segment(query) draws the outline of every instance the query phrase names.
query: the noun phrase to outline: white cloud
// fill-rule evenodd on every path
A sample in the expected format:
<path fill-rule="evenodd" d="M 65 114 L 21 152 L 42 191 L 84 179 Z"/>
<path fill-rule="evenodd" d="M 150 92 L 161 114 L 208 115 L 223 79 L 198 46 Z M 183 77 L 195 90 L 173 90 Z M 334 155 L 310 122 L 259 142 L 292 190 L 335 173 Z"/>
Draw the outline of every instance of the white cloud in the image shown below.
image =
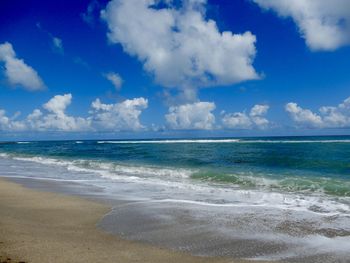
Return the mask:
<path fill-rule="evenodd" d="M 0 109 L 0 131 L 21 131 L 25 130 L 25 126 L 22 122 L 18 121 L 15 120 L 15 118 L 20 114 L 16 114 L 15 116 L 11 118 L 6 116 L 6 114 L 5 110 Z"/>
<path fill-rule="evenodd" d="M 269 106 L 267 105 L 255 105 L 251 110 L 249 115 L 252 121 L 255 126 L 262 129 L 267 127 L 269 125 L 269 121 L 264 117 L 267 113 L 269 109 Z"/>
<path fill-rule="evenodd" d="M 310 127 L 320 127 L 324 125 L 320 116 L 307 109 L 304 109 L 300 107 L 295 103 L 291 102 L 291 103 L 286 104 L 285 109 L 290 115 L 293 120 L 297 123 L 302 124 L 304 124 Z"/>
<path fill-rule="evenodd" d="M 290 115 L 293 121 L 300 125 L 311 128 L 346 128 L 350 127 L 350 97 L 337 106 L 323 106 L 319 109 L 319 113 L 315 113 L 308 109 L 304 109 L 299 106 L 295 103 L 291 102 L 286 104 L 285 109 Z"/>
<path fill-rule="evenodd" d="M 67 108 L 72 102 L 72 94 L 65 94 L 55 96 L 42 106 L 43 109 L 36 109 L 23 120 L 16 120 L 18 113 L 11 117 L 6 116 L 5 111 L 0 109 L 0 131 L 61 131 L 65 132 L 110 131 L 114 132 L 119 131 L 134 131 L 146 129 L 140 122 L 140 116 L 143 110 L 148 107 L 148 103 L 147 99 L 141 98 L 130 99 L 114 104 L 104 104 L 98 99 L 92 102 L 88 118 L 71 116 L 66 113 Z"/>
<path fill-rule="evenodd" d="M 110 73 L 104 74 L 105 78 L 109 80 L 112 83 L 116 90 L 120 90 L 121 86 L 122 86 L 123 80 L 119 74 L 112 72 L 108 72 Z"/>
<path fill-rule="evenodd" d="M 227 31 L 221 33 L 217 27 L 216 22 L 205 18 L 205 7 L 206 1 L 202 0 L 183 1 L 183 8 L 177 9 L 170 4 L 172 1 L 163 1 L 164 4 L 169 4 L 166 8 L 155 9 L 158 1 L 153 0 L 112 0 L 102 12 L 102 18 L 107 22 L 109 30 L 108 35 L 109 42 L 121 44 L 125 52 L 136 57 L 143 62 L 145 70 L 153 74 L 157 82 L 166 87 L 175 87 L 181 89 L 187 89 L 220 85 L 228 85 L 247 80 L 260 78 L 252 65 L 256 52 L 255 45 L 256 37 L 249 32 L 237 34 Z"/>
<path fill-rule="evenodd" d="M 27 116 L 25 122 L 28 129 L 38 131 L 85 131 L 90 129 L 90 125 L 89 120 L 80 117 L 76 117 L 70 116 L 66 114 L 66 108 L 71 104 L 72 98 L 72 94 L 66 94 L 64 95 L 57 95 L 55 96 L 42 106 L 46 112 L 43 112 L 39 109 L 35 109 L 31 114 Z"/>
<path fill-rule="evenodd" d="M 242 112 L 237 112 L 229 114 L 224 114 L 223 118 L 222 119 L 223 126 L 226 128 L 233 129 L 249 129 L 252 127 L 252 123 L 249 117 L 246 113 Z"/>
<path fill-rule="evenodd" d="M 17 85 L 21 86 L 26 89 L 32 91 L 41 90 L 45 88 L 45 86 L 38 74 L 33 68 L 26 64 L 23 60 L 16 57 L 16 54 L 11 44 L 7 42 L 3 43 L 5 44 L 0 44 L 0 62 L 3 62 L 5 66 L 5 71 L 4 73 L 7 78 L 8 82 L 12 85 L 17 86 Z"/>
<path fill-rule="evenodd" d="M 271 9 L 277 12 L 282 17 L 290 17 L 294 20 L 298 27 L 302 36 L 304 37 L 309 48 L 313 50 L 334 50 L 342 46 L 350 44 L 350 1 L 346 0 L 334 0 L 330 1 L 326 0 L 252 0 L 265 9 Z"/>
<path fill-rule="evenodd" d="M 143 110 L 148 107 L 148 100 L 144 98 L 140 97 L 141 98 L 128 99 L 122 102 L 114 104 L 106 104 L 102 103 L 98 98 L 91 104 L 92 110 L 90 111 L 90 115 L 89 119 L 92 125 L 96 130 L 109 131 L 117 131 L 134 130 L 132 131 L 140 130 L 145 128 L 140 122 L 139 118 Z"/>
<path fill-rule="evenodd" d="M 42 106 L 48 111 L 54 113 L 57 115 L 64 115 L 64 112 L 68 105 L 69 106 L 71 104 L 72 96 L 71 94 L 67 94 L 63 95 L 57 95 L 55 96 Z"/>
<path fill-rule="evenodd" d="M 215 117 L 212 112 L 215 108 L 215 103 L 209 102 L 196 102 L 192 104 L 186 104 L 177 106 L 173 106 L 169 108 L 169 113 L 165 115 L 166 121 L 168 125 L 171 129 L 182 129 L 187 130 L 185 129 L 204 130 L 209 130 L 214 128 L 215 121 Z"/>
<path fill-rule="evenodd" d="M 251 129 L 255 128 L 260 129 L 266 129 L 269 125 L 270 124 L 269 120 L 264 117 L 267 113 L 269 109 L 269 105 L 262 105 L 256 104 L 258 105 L 253 106 L 249 113 L 249 114 L 243 112 L 227 113 L 223 112 L 222 122 L 224 127 L 230 129 Z"/>

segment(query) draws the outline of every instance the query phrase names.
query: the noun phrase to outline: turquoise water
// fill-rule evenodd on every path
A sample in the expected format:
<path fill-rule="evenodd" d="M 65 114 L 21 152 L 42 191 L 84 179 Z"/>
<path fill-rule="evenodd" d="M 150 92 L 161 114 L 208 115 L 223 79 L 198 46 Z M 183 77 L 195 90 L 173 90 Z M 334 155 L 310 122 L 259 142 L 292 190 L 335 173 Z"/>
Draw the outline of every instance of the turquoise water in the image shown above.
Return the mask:
<path fill-rule="evenodd" d="M 148 177 L 154 176 L 158 179 L 166 181 L 174 177 L 187 177 L 193 180 L 187 183 L 208 182 L 214 184 L 238 186 L 244 189 L 264 189 L 291 192 L 318 192 L 328 195 L 344 197 L 350 196 L 350 136 L 337 137 L 286 137 L 233 139 L 167 140 L 118 141 L 61 141 L 6 143 L 0 144 L 0 152 L 15 157 L 29 158 L 40 157 L 45 164 L 45 158 L 66 161 L 71 161 L 79 168 L 99 169 L 103 166 L 111 173 L 123 172 L 123 170 L 129 170 L 127 174 L 131 176 L 142 174 L 142 169 L 148 169 Z M 131 174 L 133 169 L 136 174 Z"/>

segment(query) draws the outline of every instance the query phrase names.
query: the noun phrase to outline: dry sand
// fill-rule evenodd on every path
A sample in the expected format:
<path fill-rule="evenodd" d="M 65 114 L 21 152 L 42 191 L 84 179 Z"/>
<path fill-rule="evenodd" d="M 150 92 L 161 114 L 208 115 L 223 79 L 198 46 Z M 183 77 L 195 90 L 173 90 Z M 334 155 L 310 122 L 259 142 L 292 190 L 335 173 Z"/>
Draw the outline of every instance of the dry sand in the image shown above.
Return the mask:
<path fill-rule="evenodd" d="M 95 263 L 100 262 L 140 262 L 161 263 L 179 262 L 183 263 L 190 262 L 244 262 L 230 259 L 196 257 L 182 253 L 154 247 L 147 245 L 120 239 L 96 228 L 96 223 L 109 211 L 110 207 L 100 203 L 80 198 L 51 193 L 40 192 L 25 188 L 20 185 L 1 179 L 0 181 L 0 262 L 38 262 L 43 263 L 50 262 L 54 263 L 67 262 L 91 262 Z"/>

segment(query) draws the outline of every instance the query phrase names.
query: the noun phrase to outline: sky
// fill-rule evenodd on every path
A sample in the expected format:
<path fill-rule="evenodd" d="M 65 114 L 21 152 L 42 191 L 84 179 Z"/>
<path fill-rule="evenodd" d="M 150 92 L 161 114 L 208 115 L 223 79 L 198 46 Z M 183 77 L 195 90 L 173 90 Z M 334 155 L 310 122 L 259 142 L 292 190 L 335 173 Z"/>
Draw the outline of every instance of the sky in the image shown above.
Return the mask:
<path fill-rule="evenodd" d="M 350 2 L 346 0 L 323 1 L 319 0 L 112 0 L 41 1 L 36 0 L 2 0 L 0 4 L 0 140 L 54 139 L 194 137 L 308 135 L 345 135 L 350 133 Z"/>

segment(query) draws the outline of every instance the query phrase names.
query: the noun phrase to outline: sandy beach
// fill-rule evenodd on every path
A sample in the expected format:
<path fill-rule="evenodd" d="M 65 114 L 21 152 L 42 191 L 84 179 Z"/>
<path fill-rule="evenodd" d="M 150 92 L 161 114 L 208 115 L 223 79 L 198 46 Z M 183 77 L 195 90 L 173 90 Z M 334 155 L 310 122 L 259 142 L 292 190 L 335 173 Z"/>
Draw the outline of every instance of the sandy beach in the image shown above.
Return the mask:
<path fill-rule="evenodd" d="M 125 262 L 243 262 L 229 259 L 196 257 L 178 252 L 171 251 L 133 242 L 123 240 L 97 229 L 95 224 L 111 209 L 107 205 L 84 199 L 59 194 L 35 191 L 1 178 L 0 183 L 0 256 L 1 262 Z"/>

